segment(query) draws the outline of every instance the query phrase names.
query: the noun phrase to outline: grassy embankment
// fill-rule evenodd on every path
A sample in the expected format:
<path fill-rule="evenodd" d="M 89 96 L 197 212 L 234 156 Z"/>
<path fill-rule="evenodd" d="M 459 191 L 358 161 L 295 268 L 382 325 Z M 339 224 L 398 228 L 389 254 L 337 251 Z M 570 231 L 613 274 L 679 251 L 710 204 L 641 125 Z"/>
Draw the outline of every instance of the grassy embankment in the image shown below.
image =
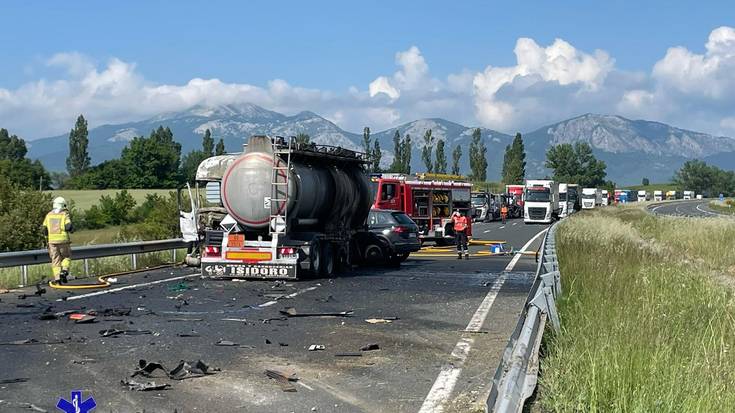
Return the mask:
<path fill-rule="evenodd" d="M 538 403 L 544 411 L 579 412 L 714 412 L 735 411 L 735 356 L 735 304 L 732 291 L 735 274 L 735 222 L 726 218 L 703 219 L 654 217 L 634 206 L 607 208 L 579 214 L 562 223 L 557 234 L 557 244 L 565 293 L 559 305 L 562 322 L 561 334 L 546 336 Z"/>
<path fill-rule="evenodd" d="M 725 202 L 720 202 L 719 200 L 711 201 L 708 206 L 713 210 L 722 213 L 735 215 L 735 199 L 725 199 Z"/>
<path fill-rule="evenodd" d="M 83 211 L 98 203 L 101 196 L 105 195 L 113 197 L 119 190 L 71 190 L 49 191 L 54 196 L 62 196 L 69 202 L 73 201 L 76 211 Z M 76 231 L 72 236 L 73 245 L 86 245 L 112 243 L 117 240 L 122 226 L 111 226 L 105 228 Z M 90 274 L 105 274 L 132 269 L 132 263 L 129 256 L 121 256 L 89 260 L 89 266 Z M 0 268 L 0 288 L 12 288 L 21 284 L 21 268 Z M 172 260 L 170 252 L 142 254 L 138 256 L 138 267 L 152 266 Z M 51 275 L 50 265 L 36 265 L 28 267 L 28 273 L 29 285 L 45 279 Z M 143 202 L 147 194 L 157 193 L 165 197 L 171 190 L 160 190 L 132 189 L 128 191 L 139 204 Z M 84 272 L 83 261 L 72 261 L 71 275 L 83 276 Z M 177 252 L 180 260 L 184 255 L 184 250 Z"/>

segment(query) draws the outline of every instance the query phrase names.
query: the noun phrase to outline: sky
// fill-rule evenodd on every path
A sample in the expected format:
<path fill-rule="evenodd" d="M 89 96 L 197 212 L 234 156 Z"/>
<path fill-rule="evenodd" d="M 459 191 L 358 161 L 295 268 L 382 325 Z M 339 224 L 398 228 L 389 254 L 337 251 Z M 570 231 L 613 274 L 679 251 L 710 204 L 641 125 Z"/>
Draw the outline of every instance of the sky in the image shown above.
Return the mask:
<path fill-rule="evenodd" d="M 360 131 L 364 125 L 379 130 L 424 117 L 441 117 L 470 126 L 480 125 L 508 133 L 523 132 L 588 112 L 662 121 L 679 127 L 735 137 L 735 8 L 728 2 L 607 1 L 519 2 L 471 1 L 372 1 L 356 2 L 334 1 L 222 1 L 30 2 L 11 0 L 0 3 L 3 24 L 0 33 L 0 126 L 29 140 L 67 132 L 81 112 L 92 126 L 138 120 L 195 106 L 249 102 L 290 115 L 306 109 L 318 113 L 347 130 Z"/>

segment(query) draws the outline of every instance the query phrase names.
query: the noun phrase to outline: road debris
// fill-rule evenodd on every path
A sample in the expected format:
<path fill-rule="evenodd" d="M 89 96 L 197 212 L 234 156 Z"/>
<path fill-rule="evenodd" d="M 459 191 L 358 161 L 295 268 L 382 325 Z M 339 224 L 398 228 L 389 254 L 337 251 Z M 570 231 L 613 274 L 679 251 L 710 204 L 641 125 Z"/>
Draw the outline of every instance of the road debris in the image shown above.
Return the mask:
<path fill-rule="evenodd" d="M 384 324 L 391 323 L 399 319 L 398 317 L 384 317 L 382 318 L 371 318 L 364 320 L 368 323 L 373 324 Z"/>
<path fill-rule="evenodd" d="M 337 353 L 336 352 L 335 357 L 362 357 L 362 353 L 358 352 L 343 352 L 341 353 Z"/>
<path fill-rule="evenodd" d="M 372 344 L 368 344 L 360 348 L 361 351 L 369 351 L 380 350 L 380 348 L 379 344 L 375 343 L 370 343 Z"/>
<path fill-rule="evenodd" d="M 132 309 L 130 308 L 108 308 L 103 310 L 100 314 L 103 316 L 129 316 L 131 313 Z"/>
<path fill-rule="evenodd" d="M 326 347 L 324 345 L 318 344 L 313 344 L 309 346 L 308 350 L 310 351 L 314 351 L 325 350 Z"/>
<path fill-rule="evenodd" d="M 184 338 L 191 337 L 200 337 L 200 335 L 199 333 L 195 331 L 192 331 L 188 333 L 178 333 L 177 336 L 180 337 Z"/>
<path fill-rule="evenodd" d="M 121 380 L 121 385 L 128 387 L 129 390 L 138 391 L 164 390 L 172 386 L 168 384 L 160 384 L 153 382 L 146 382 L 142 383 L 131 380 L 125 380 Z"/>
<path fill-rule="evenodd" d="M 280 313 L 289 317 L 349 317 L 353 316 L 354 312 L 353 310 L 344 311 L 340 312 L 331 312 L 309 313 L 298 313 L 294 307 L 287 307 L 279 311 Z"/>
<path fill-rule="evenodd" d="M 6 342 L 0 342 L 0 345 L 47 345 L 61 344 L 65 343 L 61 340 L 41 341 L 34 339 L 24 339 L 22 340 L 18 340 Z"/>
<path fill-rule="evenodd" d="M 171 318 L 166 320 L 168 321 L 166 322 L 199 322 L 204 320 L 200 318 Z"/>
<path fill-rule="evenodd" d="M 215 372 L 222 371 L 218 368 L 212 368 L 200 360 L 189 362 L 181 360 L 179 365 L 169 372 L 169 378 L 176 380 L 184 380 L 184 379 L 200 377 L 207 375 L 215 374 Z"/>
<path fill-rule="evenodd" d="M 168 290 L 171 292 L 177 292 L 186 291 L 190 289 L 190 286 L 184 281 L 182 281 L 169 287 Z"/>
<path fill-rule="evenodd" d="M 88 314 L 78 313 L 74 313 L 69 315 L 69 320 L 74 320 L 76 324 L 81 324 L 92 323 L 96 322 L 96 316 Z"/>
<path fill-rule="evenodd" d="M 297 392 L 296 388 L 290 383 L 295 382 L 299 380 L 294 372 L 288 373 L 270 369 L 266 369 L 264 373 L 270 378 L 276 381 L 284 392 Z"/>
<path fill-rule="evenodd" d="M 31 403 L 21 402 L 13 402 L 5 400 L 0 400 L 0 406 L 4 405 L 13 408 L 24 409 L 28 409 L 36 412 L 47 413 L 48 411 L 36 405 Z"/>
<path fill-rule="evenodd" d="M 130 377 L 134 377 L 138 375 L 142 375 L 146 377 L 151 377 L 151 374 L 157 370 L 162 370 L 168 377 L 169 371 L 159 362 L 148 362 L 144 359 L 140 359 L 138 363 L 139 366 L 133 373 Z"/>
<path fill-rule="evenodd" d="M 12 378 L 10 379 L 0 379 L 0 384 L 4 384 L 23 383 L 29 381 L 29 378 Z"/>
<path fill-rule="evenodd" d="M 238 346 L 238 344 L 232 341 L 220 339 L 220 340 L 215 343 L 215 346 L 227 346 L 229 347 Z"/>
<path fill-rule="evenodd" d="M 145 335 L 154 334 L 149 330 L 125 329 L 109 328 L 108 329 L 100 330 L 99 333 L 102 337 L 109 337 L 121 335 Z"/>

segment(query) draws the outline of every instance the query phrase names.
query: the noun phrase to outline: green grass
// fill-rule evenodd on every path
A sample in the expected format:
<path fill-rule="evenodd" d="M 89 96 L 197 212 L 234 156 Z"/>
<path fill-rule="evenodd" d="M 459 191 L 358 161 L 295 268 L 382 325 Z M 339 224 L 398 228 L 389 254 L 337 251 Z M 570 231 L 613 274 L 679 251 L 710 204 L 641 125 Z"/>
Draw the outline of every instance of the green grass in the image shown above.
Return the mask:
<path fill-rule="evenodd" d="M 122 191 L 118 189 L 109 189 L 105 190 L 58 190 L 44 191 L 52 194 L 53 197 L 61 196 L 65 198 L 67 202 L 73 201 L 76 209 L 81 212 L 88 209 L 93 205 L 98 204 L 101 196 L 105 195 L 113 197 L 116 193 Z M 163 196 L 167 195 L 173 189 L 127 189 L 139 206 L 145 199 L 146 195 L 157 193 Z"/>
<path fill-rule="evenodd" d="M 132 269 L 132 261 L 129 255 L 109 257 L 88 260 L 89 272 L 89 276 L 97 276 L 127 271 Z M 137 268 L 151 267 L 171 262 L 172 256 L 171 251 L 161 251 L 152 253 L 138 254 L 137 259 Z M 15 288 L 21 285 L 22 281 L 21 268 L 17 267 L 15 268 L 0 268 L 0 288 Z M 50 265 L 48 264 L 28 266 L 28 285 L 52 279 Z M 72 255 L 72 264 L 70 270 L 70 275 L 81 278 L 85 277 L 84 264 L 83 260 L 75 260 Z M 186 253 L 186 249 L 177 250 L 177 261 L 181 261 Z"/>
<path fill-rule="evenodd" d="M 71 239 L 74 245 L 82 245 L 105 244 L 117 242 L 119 233 L 122 228 L 121 226 L 112 226 L 99 229 L 93 229 L 77 231 L 71 234 Z"/>
<path fill-rule="evenodd" d="M 735 222 L 729 219 L 688 219 L 651 216 L 635 206 L 606 208 L 574 215 L 562 223 L 557 234 L 557 246 L 565 293 L 559 303 L 562 326 L 561 333 L 545 337 L 538 401 L 543 411 L 580 412 L 713 412 L 735 411 L 735 358 L 731 353 L 735 347 L 735 305 L 731 288 L 727 284 L 735 275 Z"/>
<path fill-rule="evenodd" d="M 718 200 L 709 202 L 709 207 L 713 210 L 723 213 L 735 215 L 735 199 L 725 199 L 724 203 Z"/>
<path fill-rule="evenodd" d="M 677 185 L 670 183 L 663 183 L 657 184 L 653 183 L 647 186 L 640 185 L 628 186 L 621 189 L 626 189 L 638 191 L 639 190 L 645 190 L 653 193 L 653 191 L 660 190 L 665 193 L 668 191 L 678 191 L 681 189 Z"/>

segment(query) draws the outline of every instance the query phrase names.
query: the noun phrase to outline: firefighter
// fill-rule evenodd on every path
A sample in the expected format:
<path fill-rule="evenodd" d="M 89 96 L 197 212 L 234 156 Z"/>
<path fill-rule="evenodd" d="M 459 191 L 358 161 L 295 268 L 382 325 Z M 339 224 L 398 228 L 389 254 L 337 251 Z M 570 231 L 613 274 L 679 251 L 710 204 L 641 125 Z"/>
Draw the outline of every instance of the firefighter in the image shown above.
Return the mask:
<path fill-rule="evenodd" d="M 61 197 L 57 197 L 53 201 L 52 209 L 46 216 L 43 222 L 44 233 L 48 238 L 48 250 L 51 261 L 53 277 L 56 282 L 66 283 L 69 273 L 69 269 L 71 261 L 70 234 L 73 230 L 72 224 L 65 199 Z"/>
<path fill-rule="evenodd" d="M 471 236 L 471 227 L 465 212 L 460 213 L 459 211 L 455 211 L 452 216 L 452 221 L 454 228 L 455 236 L 455 240 L 457 247 L 458 259 L 462 259 L 463 251 L 465 259 L 469 259 L 468 242 L 468 236 Z"/>
<path fill-rule="evenodd" d="M 501 213 L 502 223 L 505 225 L 508 214 L 508 207 L 506 203 L 503 203 L 501 209 Z"/>

